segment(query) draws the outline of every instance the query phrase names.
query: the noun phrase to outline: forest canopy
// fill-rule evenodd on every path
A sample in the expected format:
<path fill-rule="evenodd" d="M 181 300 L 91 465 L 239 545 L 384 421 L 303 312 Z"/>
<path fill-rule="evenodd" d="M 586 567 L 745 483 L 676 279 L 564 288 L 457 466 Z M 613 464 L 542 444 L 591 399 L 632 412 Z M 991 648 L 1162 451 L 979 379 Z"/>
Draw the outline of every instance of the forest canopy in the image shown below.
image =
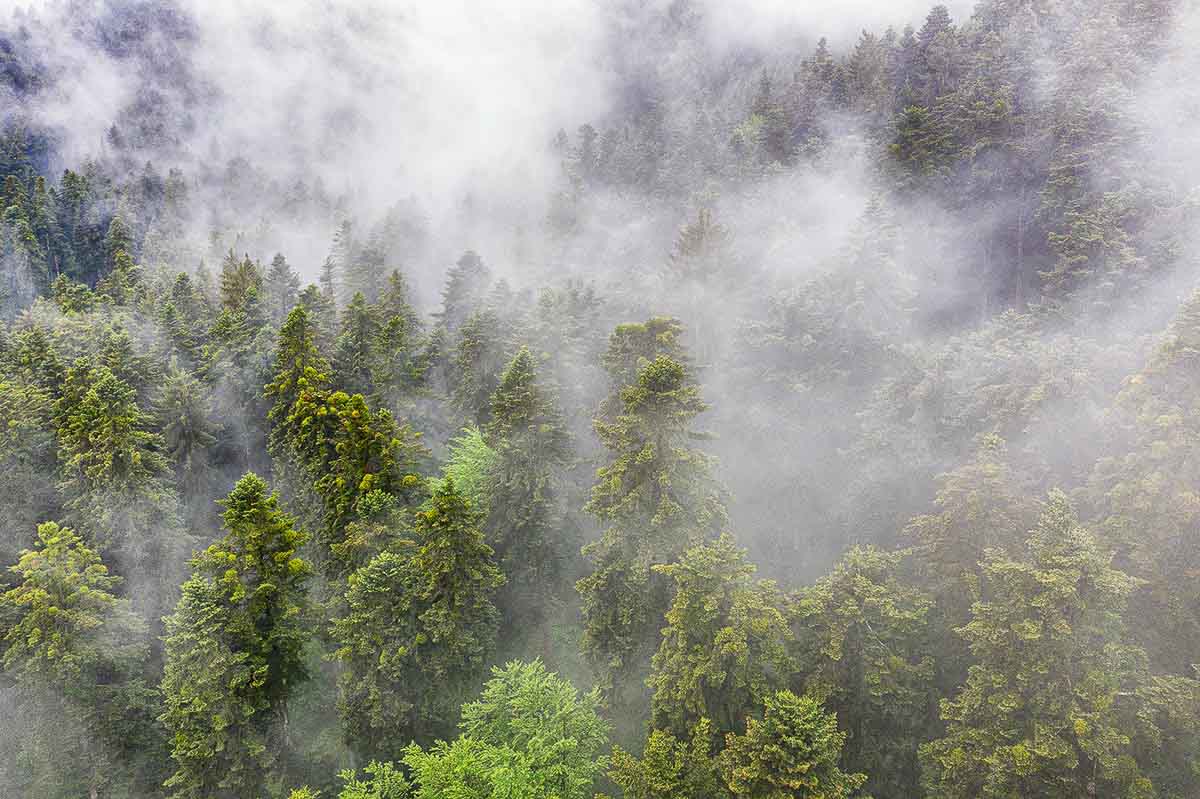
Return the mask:
<path fill-rule="evenodd" d="M 1200 165 L 1197 9 L 1182 0 L 980 0 L 973 4 L 563 0 L 436 9 L 424 3 L 17 0 L 0 5 L 0 719 L 0 796 L 36 799 L 1092 799 L 1189 799 L 1200 795 L 1200 448 Z"/>

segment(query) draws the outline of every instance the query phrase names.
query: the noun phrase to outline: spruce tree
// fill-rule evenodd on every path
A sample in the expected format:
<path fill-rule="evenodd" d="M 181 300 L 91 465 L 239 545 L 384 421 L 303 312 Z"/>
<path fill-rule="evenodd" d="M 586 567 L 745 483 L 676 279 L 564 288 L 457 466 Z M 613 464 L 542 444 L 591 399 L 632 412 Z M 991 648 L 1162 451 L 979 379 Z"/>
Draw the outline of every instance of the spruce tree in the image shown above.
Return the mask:
<path fill-rule="evenodd" d="M 381 553 L 350 575 L 345 598 L 345 613 L 333 623 L 333 636 L 339 647 L 335 656 L 343 665 L 340 706 L 346 738 L 359 753 L 391 758 L 409 737 L 424 739 L 444 731 L 451 715 L 477 684 L 495 644 L 499 616 L 491 597 L 504 580 L 479 529 L 480 516 L 447 478 L 435 491 L 427 507 L 416 514 L 413 540 Z"/>
<path fill-rule="evenodd" d="M 817 700 L 809 696 L 797 696 L 789 691 L 781 691 L 767 698 L 762 719 L 749 718 L 745 735 L 728 734 L 726 746 L 720 757 L 721 770 L 732 796 L 750 799 L 847 799 L 856 795 L 867 777 L 862 774 L 848 774 L 839 769 L 839 757 L 846 735 L 838 730 L 836 717 L 825 712 Z"/>
<path fill-rule="evenodd" d="M 701 719 L 710 719 L 717 735 L 741 730 L 745 717 L 761 705 L 772 692 L 782 687 L 793 666 L 787 649 L 792 637 L 782 595 L 771 581 L 753 581 L 754 566 L 748 563 L 727 533 L 711 544 L 702 544 L 686 551 L 679 562 L 655 566 L 655 571 L 674 580 L 675 592 L 648 683 L 652 690 L 652 723 L 656 729 L 665 729 L 684 739 Z"/>
<path fill-rule="evenodd" d="M 508 580 L 498 600 L 504 616 L 505 629 L 511 638 L 520 629 L 529 634 L 541 631 L 543 648 L 548 650 L 548 620 L 560 588 L 567 556 L 563 514 L 558 485 L 571 453 L 570 441 L 553 398 L 538 380 L 532 354 L 523 346 L 505 369 L 491 401 L 492 417 L 486 431 L 486 439 L 496 456 L 487 478 L 486 535 Z"/>
<path fill-rule="evenodd" d="M 300 289 L 300 279 L 282 254 L 275 254 L 265 280 L 266 301 L 270 318 L 273 324 L 280 325 L 287 317 L 291 310 L 298 301 Z"/>
<path fill-rule="evenodd" d="M 1019 796 L 1032 798 L 1081 799 L 1094 796 L 1153 796 L 1153 788 L 1134 758 L 1130 737 L 1136 732 L 1142 652 L 1126 643 L 1121 616 L 1137 582 L 1111 565 L 1111 556 L 1101 551 L 1091 533 L 1080 526 L 1064 494 L 1053 491 L 1020 559 L 996 550 L 989 554 L 983 568 L 993 588 L 989 599 L 974 604 L 971 621 L 959 630 L 969 643 L 975 662 L 956 697 L 942 702 L 942 717 L 948 725 L 945 736 L 922 747 L 923 776 L 928 791 L 942 797 Z"/>
<path fill-rule="evenodd" d="M 184 584 L 176 612 L 166 620 L 166 663 L 162 686 L 166 709 L 160 718 L 171 733 L 176 772 L 165 784 L 175 798 L 232 799 L 280 792 L 283 776 L 278 769 L 286 751 L 287 699 L 307 676 L 302 651 L 311 634 L 306 584 L 311 568 L 297 553 L 307 538 L 281 509 L 263 480 L 251 472 L 240 479 L 224 503 L 225 537 L 192 559 L 193 574 Z"/>
<path fill-rule="evenodd" d="M 636 376 L 602 407 L 594 427 L 613 459 L 601 469 L 586 509 L 606 526 L 601 538 L 583 549 L 594 570 L 576 584 L 582 598 L 585 623 L 584 647 L 609 692 L 635 685 L 656 645 L 656 631 L 671 602 L 670 579 L 654 572 L 653 566 L 675 562 L 690 547 L 714 538 L 728 523 L 721 491 L 711 476 L 711 457 L 692 447 L 694 418 L 707 408 L 685 365 L 664 354 L 648 360 L 641 353 L 674 346 L 675 325 L 653 320 L 643 326 L 617 328 L 604 361 L 615 381 L 631 373 Z M 637 367 L 628 366 L 632 354 Z"/>
<path fill-rule="evenodd" d="M 0 618 L 6 620 L 0 646 L 5 673 L 16 687 L 13 723 L 22 725 L 21 750 L 9 753 L 29 796 L 61 797 L 140 794 L 151 792 L 162 745 L 150 712 L 156 697 L 141 675 L 149 653 L 147 627 L 115 593 L 122 579 L 110 574 L 98 555 L 72 530 L 49 521 L 38 526 L 35 547 L 22 553 L 19 562 L 10 569 L 19 582 L 0 597 Z"/>

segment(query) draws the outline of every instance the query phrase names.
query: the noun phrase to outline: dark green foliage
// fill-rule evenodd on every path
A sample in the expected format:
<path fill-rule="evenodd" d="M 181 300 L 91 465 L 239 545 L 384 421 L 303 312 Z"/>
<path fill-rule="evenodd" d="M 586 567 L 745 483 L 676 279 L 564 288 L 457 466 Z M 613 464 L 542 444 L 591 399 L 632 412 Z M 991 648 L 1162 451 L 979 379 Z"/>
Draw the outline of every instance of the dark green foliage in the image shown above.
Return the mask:
<path fill-rule="evenodd" d="M 577 585 L 584 602 L 585 648 L 611 691 L 619 687 L 626 691 L 644 668 L 652 650 L 655 630 L 670 603 L 671 588 L 665 575 L 656 574 L 651 567 L 676 561 L 688 548 L 716 536 L 727 522 L 720 491 L 711 476 L 711 459 L 691 446 L 691 423 L 706 407 L 685 366 L 663 354 L 648 360 L 643 353 L 675 347 L 677 326 L 663 320 L 652 320 L 644 326 L 623 326 L 615 332 L 604 362 L 615 381 L 631 373 L 637 376 L 617 393 L 619 404 L 605 403 L 595 429 L 614 459 L 600 470 L 586 509 L 607 526 L 601 538 L 584 548 L 595 569 Z M 635 371 L 626 367 L 630 357 L 639 364 Z"/>
<path fill-rule="evenodd" d="M 160 718 L 170 732 L 176 771 L 165 785 L 176 797 L 239 797 L 259 795 L 262 790 L 277 791 L 282 776 L 277 769 L 286 744 L 286 699 L 307 676 L 301 651 L 311 634 L 306 585 L 311 568 L 296 552 L 307 538 L 279 508 L 277 499 L 258 476 L 249 473 L 240 480 L 224 504 L 225 537 L 192 559 L 193 575 L 184 583 L 179 604 L 166 624 L 166 663 L 162 686 L 166 712 Z"/>
<path fill-rule="evenodd" d="M 428 740 L 445 730 L 453 712 L 479 682 L 488 656 L 494 648 L 499 616 L 491 597 L 504 580 L 478 527 L 479 516 L 448 479 L 434 492 L 427 507 L 416 514 L 412 541 L 402 539 L 349 576 L 344 614 L 333 623 L 333 637 L 339 647 L 334 655 L 343 665 L 339 706 L 347 740 L 356 751 L 379 757 L 396 757 L 407 739 Z"/>

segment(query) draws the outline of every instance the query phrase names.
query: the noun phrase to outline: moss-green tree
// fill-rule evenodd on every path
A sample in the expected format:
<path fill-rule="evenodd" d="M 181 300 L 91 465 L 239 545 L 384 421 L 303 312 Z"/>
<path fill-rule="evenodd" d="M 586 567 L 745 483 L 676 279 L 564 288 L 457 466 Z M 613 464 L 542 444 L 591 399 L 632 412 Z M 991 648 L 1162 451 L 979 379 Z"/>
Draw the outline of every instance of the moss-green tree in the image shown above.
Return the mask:
<path fill-rule="evenodd" d="M 166 663 L 162 686 L 166 709 L 160 718 L 170 732 L 176 771 L 166 784 L 174 797 L 237 799 L 281 790 L 280 760 L 286 749 L 286 708 L 288 697 L 307 676 L 302 651 L 311 633 L 306 584 L 311 568 L 297 553 L 307 538 L 281 509 L 263 480 L 252 473 L 241 478 L 224 503 L 223 521 L 228 534 L 193 559 L 193 574 L 184 584 L 176 612 L 166 620 Z"/>
<path fill-rule="evenodd" d="M 1153 797 L 1153 788 L 1133 757 L 1139 666 L 1145 654 L 1124 642 L 1122 615 L 1136 580 L 1110 566 L 1111 556 L 1100 550 L 1091 534 L 1079 525 L 1065 495 L 1054 491 L 1028 541 L 1026 556 L 1019 560 L 997 551 L 990 554 L 983 567 L 992 587 L 992 598 L 974 605 L 971 621 L 959 631 L 968 641 L 976 662 L 956 698 L 942 702 L 942 716 L 947 724 L 946 736 L 922 747 L 923 778 L 929 791 L 941 797 L 1037 797 L 1069 799 L 1106 795 L 1130 797 Z"/>
<path fill-rule="evenodd" d="M 16 688 L 11 723 L 20 726 L 18 747 L 8 753 L 26 795 L 52 797 L 119 795 L 153 791 L 163 743 L 153 723 L 154 691 L 146 685 L 142 672 L 149 653 L 147 627 L 115 593 L 122 579 L 110 574 L 98 555 L 72 530 L 49 521 L 38 526 L 35 547 L 22 553 L 19 562 L 10 569 L 18 583 L 0 597 L 0 612 L 4 633 L 0 641 L 4 671 Z"/>
<path fill-rule="evenodd" d="M 918 787 L 917 745 L 936 727 L 933 644 L 929 620 L 931 601 L 925 593 L 905 583 L 901 569 L 903 554 L 856 547 L 850 550 L 832 572 L 798 594 L 793 610 L 796 633 L 796 680 L 805 692 L 822 701 L 835 714 L 846 737 L 843 761 L 849 769 L 866 772 L 870 778 L 869 789 L 883 795 L 914 795 Z"/>
<path fill-rule="evenodd" d="M 696 416 L 707 408 L 685 365 L 663 354 L 648 360 L 641 353 L 676 346 L 670 324 L 659 334 L 657 320 L 651 320 L 636 337 L 619 328 L 605 361 L 614 381 L 633 371 L 634 381 L 618 391 L 619 407 L 607 402 L 594 426 L 613 460 L 600 470 L 587 509 L 607 526 L 600 539 L 586 546 L 584 552 L 594 569 L 576 585 L 583 599 L 586 653 L 599 670 L 607 691 L 636 689 L 656 643 L 656 632 L 671 601 L 671 579 L 654 572 L 652 566 L 674 562 L 690 547 L 715 537 L 728 521 L 720 490 L 711 475 L 711 458 L 691 445 L 695 435 L 690 427 Z M 634 356 L 640 366 L 631 371 L 625 360 Z"/>
<path fill-rule="evenodd" d="M 661 644 L 653 659 L 653 670 L 648 683 L 653 691 L 652 709 L 654 726 L 682 737 L 688 735 L 703 718 L 711 719 L 717 735 L 741 730 L 744 718 L 761 705 L 771 692 L 782 687 L 793 670 L 788 649 L 791 637 L 783 596 L 771 581 L 753 581 L 754 569 L 727 533 L 715 542 L 696 546 L 684 553 L 679 562 L 654 566 L 655 571 L 675 581 L 674 599 L 667 615 Z"/>
<path fill-rule="evenodd" d="M 732 795 L 752 799 L 840 799 L 855 796 L 867 778 L 864 774 L 845 774 L 838 765 L 845 734 L 839 731 L 836 717 L 825 711 L 818 700 L 810 696 L 797 696 L 789 691 L 781 691 L 767 698 L 762 719 L 748 718 L 744 735 L 728 734 L 725 749 L 719 758 L 722 774 Z"/>
<path fill-rule="evenodd" d="M 495 643 L 499 617 L 491 597 L 504 580 L 478 527 L 480 518 L 448 478 L 435 491 L 427 507 L 416 514 L 414 541 L 398 541 L 349 576 L 344 613 L 333 624 L 333 636 L 339 647 L 334 655 L 344 666 L 339 704 L 345 735 L 356 751 L 380 758 L 396 757 L 404 741 L 415 737 L 426 739 L 445 730 L 448 719 L 476 685 Z"/>

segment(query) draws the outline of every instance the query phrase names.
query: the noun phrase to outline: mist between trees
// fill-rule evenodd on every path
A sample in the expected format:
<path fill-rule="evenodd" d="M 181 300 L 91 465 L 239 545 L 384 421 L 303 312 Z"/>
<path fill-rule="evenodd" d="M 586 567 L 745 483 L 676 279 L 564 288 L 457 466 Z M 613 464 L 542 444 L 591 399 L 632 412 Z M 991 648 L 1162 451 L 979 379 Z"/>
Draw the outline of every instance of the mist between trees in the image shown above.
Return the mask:
<path fill-rule="evenodd" d="M 0 2 L 0 565 L 0 796 L 37 798 L 538 799 L 911 799 L 1190 799 L 1200 790 L 1200 276 L 1197 267 L 1199 9 L 1184 0 L 992 0 L 956 5 L 635 0 L 497 4 L 199 0 Z"/>

